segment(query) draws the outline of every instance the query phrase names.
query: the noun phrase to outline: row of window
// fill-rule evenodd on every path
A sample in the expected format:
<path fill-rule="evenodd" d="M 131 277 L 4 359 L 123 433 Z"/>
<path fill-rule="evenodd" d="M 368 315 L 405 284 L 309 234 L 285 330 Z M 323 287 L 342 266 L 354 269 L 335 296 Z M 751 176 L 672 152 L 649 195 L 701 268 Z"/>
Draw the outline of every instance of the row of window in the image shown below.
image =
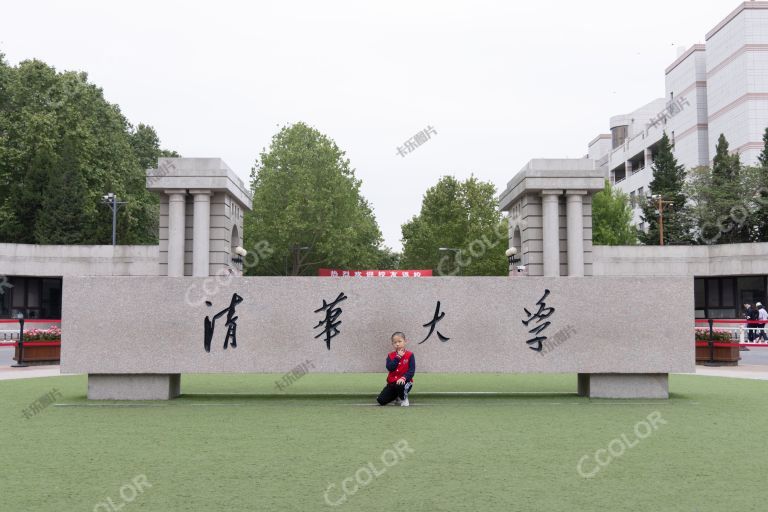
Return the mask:
<path fill-rule="evenodd" d="M 62 278 L 49 278 L 9 276 L 0 289 L 0 318 L 16 318 L 19 312 L 26 318 L 60 319 L 61 315 Z"/>
<path fill-rule="evenodd" d="M 737 276 L 733 277 L 717 277 L 695 278 L 694 283 L 695 306 L 696 318 L 743 318 L 743 304 L 749 303 L 753 305 L 758 302 L 768 303 L 766 276 Z"/>

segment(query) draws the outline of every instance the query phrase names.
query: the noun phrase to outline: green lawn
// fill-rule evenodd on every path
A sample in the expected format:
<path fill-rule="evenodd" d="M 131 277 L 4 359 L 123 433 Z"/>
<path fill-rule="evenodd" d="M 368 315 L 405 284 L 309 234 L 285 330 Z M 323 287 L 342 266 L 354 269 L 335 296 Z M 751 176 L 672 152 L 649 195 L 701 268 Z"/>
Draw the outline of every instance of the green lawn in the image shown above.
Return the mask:
<path fill-rule="evenodd" d="M 766 510 L 765 469 L 768 465 L 768 444 L 763 439 L 768 421 L 768 382 L 689 376 L 671 376 L 671 400 L 591 400 L 575 396 L 575 375 L 417 375 L 411 408 L 369 406 L 382 385 L 383 375 L 307 375 L 283 393 L 275 393 L 275 375 L 183 376 L 182 398 L 168 402 L 87 402 L 84 376 L 0 381 L 1 511 L 107 511 L 107 497 L 121 511 L 299 511 L 330 510 L 367 511 L 484 511 L 675 510 L 696 512 Z M 633 447 L 600 468 L 593 456 L 623 434 Z M 28 420 L 21 411 L 55 387 L 64 397 Z M 663 420 L 649 436 L 638 440 L 634 428 L 656 411 Z M 335 508 L 325 503 L 324 493 L 332 483 L 329 501 L 342 500 L 341 482 L 357 472 L 365 487 L 347 480 L 348 498 Z M 438 393 L 454 391 L 494 391 L 508 393 L 502 396 L 461 396 Z M 587 454 L 582 473 L 601 469 L 588 479 L 577 473 L 577 463 Z M 136 484 L 130 482 L 144 475 L 147 483 L 132 500 Z M 371 476 L 368 462 L 381 475 Z M 623 442 L 612 443 L 616 454 Z"/>

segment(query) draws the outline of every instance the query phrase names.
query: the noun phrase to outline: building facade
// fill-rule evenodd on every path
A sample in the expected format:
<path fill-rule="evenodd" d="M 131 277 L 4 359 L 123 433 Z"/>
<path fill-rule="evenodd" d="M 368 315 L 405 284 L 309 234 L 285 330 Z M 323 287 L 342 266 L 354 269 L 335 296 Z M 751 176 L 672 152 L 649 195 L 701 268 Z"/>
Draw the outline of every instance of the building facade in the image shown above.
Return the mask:
<path fill-rule="evenodd" d="M 610 133 L 597 135 L 588 145 L 588 157 L 595 160 L 608 179 L 629 196 L 635 209 L 634 223 L 640 225 L 640 212 L 637 199 L 648 194 L 652 177 L 651 164 L 657 152 L 662 135 L 666 132 L 672 143 L 677 161 L 688 169 L 710 164 L 714 156 L 718 137 L 724 134 L 732 151 L 739 154 L 742 164 L 754 165 L 763 147 L 762 135 L 768 124 L 768 1 L 750 1 L 740 5 L 706 34 L 705 44 L 694 44 L 665 69 L 665 95 L 629 113 L 615 116 L 609 120 Z"/>

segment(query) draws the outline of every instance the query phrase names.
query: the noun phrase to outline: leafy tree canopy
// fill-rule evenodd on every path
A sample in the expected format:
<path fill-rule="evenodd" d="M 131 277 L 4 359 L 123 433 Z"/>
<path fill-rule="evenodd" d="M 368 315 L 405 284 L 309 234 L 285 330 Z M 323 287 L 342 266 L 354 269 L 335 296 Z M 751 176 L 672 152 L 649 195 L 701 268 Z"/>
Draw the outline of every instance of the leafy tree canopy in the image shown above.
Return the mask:
<path fill-rule="evenodd" d="M 117 238 L 120 244 L 157 244 L 158 199 L 145 189 L 145 169 L 156 165 L 158 156 L 172 153 L 161 150 L 156 133 L 151 127 L 141 124 L 135 129 L 121 113 L 119 107 L 106 101 L 100 88 L 88 82 L 86 74 L 81 72 L 59 72 L 39 60 L 30 60 L 11 67 L 0 54 L 0 241 L 14 243 L 52 243 L 105 244 L 111 242 L 111 215 L 108 207 L 101 204 L 102 195 L 112 192 L 127 203 L 119 212 Z"/>
<path fill-rule="evenodd" d="M 247 275 L 314 275 L 319 267 L 363 269 L 395 264 L 390 251 L 381 247 L 382 237 L 371 208 L 360 192 L 361 184 L 344 153 L 332 139 L 306 124 L 300 122 L 282 128 L 273 138 L 269 149 L 262 152 L 251 174 L 253 197 L 253 211 L 246 214 L 244 227 L 246 248 L 267 244 L 270 250 L 245 268 Z"/>
<path fill-rule="evenodd" d="M 430 268 L 443 275 L 507 275 L 508 263 L 504 254 L 508 245 L 508 233 L 507 222 L 498 208 L 495 186 L 491 183 L 480 181 L 473 176 L 462 182 L 451 176 L 444 176 L 425 193 L 420 213 L 402 226 L 403 250 L 402 268 Z M 443 247 L 462 251 L 440 251 Z"/>

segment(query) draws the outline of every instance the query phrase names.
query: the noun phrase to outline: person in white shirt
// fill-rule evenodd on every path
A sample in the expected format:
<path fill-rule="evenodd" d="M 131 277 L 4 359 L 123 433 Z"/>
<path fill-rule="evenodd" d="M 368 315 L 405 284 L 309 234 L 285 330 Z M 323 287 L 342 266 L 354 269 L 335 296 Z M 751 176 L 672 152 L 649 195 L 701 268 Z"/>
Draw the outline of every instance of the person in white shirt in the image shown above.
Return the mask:
<path fill-rule="evenodd" d="M 756 340 L 761 340 L 765 341 L 768 340 L 764 329 L 766 321 L 768 321 L 768 312 L 762 304 L 763 303 L 757 302 L 756 306 L 758 309 L 758 320 L 760 321 L 757 325 L 758 331 L 758 335 Z"/>

